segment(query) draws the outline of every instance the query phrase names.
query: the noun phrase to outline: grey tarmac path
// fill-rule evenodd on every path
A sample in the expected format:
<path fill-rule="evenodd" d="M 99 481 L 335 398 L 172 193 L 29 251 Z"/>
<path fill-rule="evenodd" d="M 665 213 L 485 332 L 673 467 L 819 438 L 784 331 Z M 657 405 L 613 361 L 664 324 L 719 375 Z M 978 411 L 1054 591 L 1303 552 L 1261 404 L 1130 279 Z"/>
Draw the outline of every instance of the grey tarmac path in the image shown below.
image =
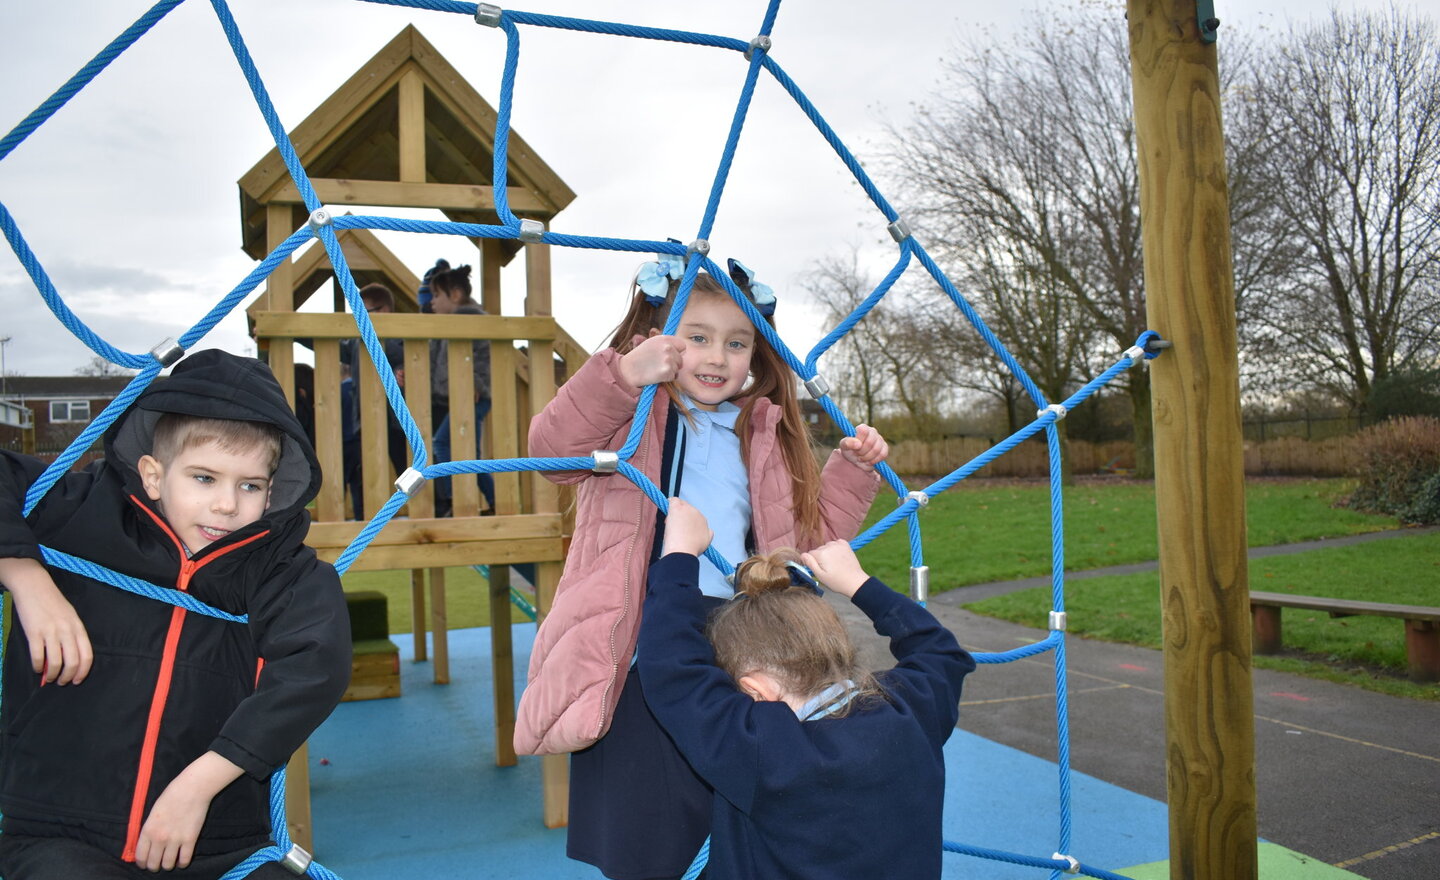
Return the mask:
<path fill-rule="evenodd" d="M 1440 703 L 1405 699 L 1285 673 L 1256 669 L 1253 674 L 1258 824 L 1260 837 L 1374 880 L 1440 880 Z M 1070 637 L 1067 642 L 1072 769 L 1165 802 L 1163 656 L 1157 650 Z M 1048 653 L 1034 658 L 981 668 L 967 680 L 959 727 L 1052 762 L 1056 758 L 1053 656 Z M 1000 652 L 1042 639 L 1046 632 L 975 615 L 959 605 L 1036 583 L 1021 582 L 961 588 L 932 597 L 929 607 L 969 651 Z M 842 601 L 835 606 L 860 641 L 865 666 L 882 669 L 894 662 L 863 616 Z M 1252 557 L 1394 537 L 1393 532 L 1252 550 Z"/>

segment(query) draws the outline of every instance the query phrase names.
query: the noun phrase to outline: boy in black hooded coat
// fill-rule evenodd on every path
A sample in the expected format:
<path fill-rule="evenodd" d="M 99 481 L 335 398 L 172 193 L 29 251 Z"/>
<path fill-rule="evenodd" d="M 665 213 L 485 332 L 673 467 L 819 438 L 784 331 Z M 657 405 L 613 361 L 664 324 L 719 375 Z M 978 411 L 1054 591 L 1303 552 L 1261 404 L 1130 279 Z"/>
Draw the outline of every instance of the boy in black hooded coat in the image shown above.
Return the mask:
<path fill-rule="evenodd" d="M 268 780 L 331 712 L 349 683 L 351 648 L 347 610 L 337 573 L 302 542 L 310 525 L 305 506 L 318 490 L 322 475 L 313 450 L 269 369 L 258 361 L 209 350 L 191 355 L 148 389 L 105 434 L 106 459 L 60 478 L 30 514 L 22 516 L 25 493 L 44 471 L 41 461 L 0 451 L 0 577 L 15 598 L 16 620 L 6 647 L 0 721 L 0 874 L 7 879 L 142 876 L 141 869 L 174 869 L 171 877 L 217 877 L 270 840 Z M 194 613 L 58 568 L 41 566 L 40 544 L 165 588 L 181 589 L 213 608 L 249 619 L 243 624 Z M 155 426 L 165 415 L 191 416 L 262 433 L 264 450 L 198 433 L 169 460 L 155 444 Z M 251 876 L 288 876 L 272 862 Z"/>

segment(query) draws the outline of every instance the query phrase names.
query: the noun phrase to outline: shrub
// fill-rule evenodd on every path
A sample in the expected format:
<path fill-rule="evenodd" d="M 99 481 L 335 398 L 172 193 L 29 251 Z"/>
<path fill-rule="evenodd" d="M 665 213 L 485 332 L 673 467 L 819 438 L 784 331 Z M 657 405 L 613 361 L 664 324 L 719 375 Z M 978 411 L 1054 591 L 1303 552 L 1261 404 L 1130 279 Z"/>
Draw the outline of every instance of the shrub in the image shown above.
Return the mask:
<path fill-rule="evenodd" d="M 1427 417 L 1406 417 L 1391 420 L 1371 427 L 1356 435 L 1359 459 L 1358 471 L 1359 485 L 1348 501 L 1350 507 L 1394 515 L 1407 522 L 1440 523 L 1440 419 Z"/>

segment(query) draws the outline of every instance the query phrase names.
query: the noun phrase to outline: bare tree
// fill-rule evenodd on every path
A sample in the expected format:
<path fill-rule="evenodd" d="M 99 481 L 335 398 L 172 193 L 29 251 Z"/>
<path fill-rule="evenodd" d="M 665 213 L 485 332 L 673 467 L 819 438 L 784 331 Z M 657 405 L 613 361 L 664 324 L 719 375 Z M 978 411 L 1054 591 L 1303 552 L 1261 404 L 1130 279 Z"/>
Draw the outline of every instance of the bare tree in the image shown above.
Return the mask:
<path fill-rule="evenodd" d="M 1026 28 L 1001 45 L 988 34 L 967 41 L 945 67 L 941 90 L 896 137 L 890 164 L 938 262 L 974 283 L 990 252 L 1022 255 L 1028 295 L 1067 299 L 1080 310 L 1059 309 L 1083 319 L 1064 328 L 1084 335 L 1088 348 L 1096 330 L 1108 338 L 1109 355 L 1117 356 L 1146 329 L 1137 171 L 1126 30 L 1113 6 L 1082 2 L 1076 7 L 1033 13 Z M 1130 397 L 1138 475 L 1154 472 L 1148 373 L 1135 369 L 1119 380 Z M 1268 259 L 1273 246 L 1256 246 L 1254 256 L 1236 252 L 1237 273 L 1248 278 L 1254 259 Z M 1243 193 L 1231 200 L 1248 220 L 1250 210 L 1263 217 L 1263 202 Z M 1228 48 L 1231 71 L 1243 71 L 1249 54 L 1238 42 Z M 1007 310 L 1025 305 L 1017 301 L 1000 306 Z"/>
<path fill-rule="evenodd" d="M 1257 314 L 1255 345 L 1311 383 L 1341 396 L 1361 415 L 1366 414 L 1372 387 L 1398 371 L 1429 368 L 1440 354 L 1440 44 L 1433 21 L 1392 8 L 1386 12 L 1333 13 L 1328 23 L 1292 32 L 1258 79 L 1255 103 L 1268 122 L 1263 164 L 1256 171 L 1265 174 L 1290 245 L 1289 282 L 1276 285 Z"/>
<path fill-rule="evenodd" d="M 122 367 L 103 357 L 94 356 L 84 365 L 75 369 L 74 373 L 78 376 L 84 376 L 108 378 L 113 377 L 125 377 L 135 375 L 138 371 Z"/>

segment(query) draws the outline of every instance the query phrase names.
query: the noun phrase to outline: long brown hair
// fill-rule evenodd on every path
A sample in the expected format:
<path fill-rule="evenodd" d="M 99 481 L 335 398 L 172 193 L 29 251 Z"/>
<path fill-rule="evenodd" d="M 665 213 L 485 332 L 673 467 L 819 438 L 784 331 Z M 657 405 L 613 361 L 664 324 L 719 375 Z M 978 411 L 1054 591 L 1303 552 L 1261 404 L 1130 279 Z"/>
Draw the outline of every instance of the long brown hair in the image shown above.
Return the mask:
<path fill-rule="evenodd" d="M 770 673 L 787 693 L 808 700 L 836 682 L 853 681 L 860 693 L 835 716 L 844 714 L 852 707 L 864 704 L 864 699 L 884 694 L 872 675 L 858 666 L 856 649 L 845 627 L 829 604 L 809 587 L 793 586 L 787 562 L 799 562 L 799 554 L 793 548 L 785 548 L 747 559 L 735 571 L 736 598 L 716 611 L 707 623 L 707 635 L 715 652 L 717 665 L 734 679 L 755 672 Z"/>
<path fill-rule="evenodd" d="M 802 542 L 815 543 L 822 538 L 819 508 L 819 469 L 810 447 L 810 435 L 800 408 L 793 375 L 780 356 L 757 330 L 750 366 L 752 381 L 740 394 L 745 400 L 736 422 L 736 435 L 741 438 L 742 462 L 749 468 L 748 430 L 756 401 L 763 396 L 781 408 L 781 418 L 778 427 L 778 441 L 792 486 L 793 510 Z M 663 302 L 660 306 L 651 305 L 642 291 L 633 282 L 630 308 L 613 335 L 610 346 L 623 356 L 635 347 L 635 337 L 647 338 L 651 329 L 664 330 L 680 282 L 673 280 Z M 703 271 L 695 279 L 690 299 L 717 298 L 734 303 L 723 287 Z M 665 387 L 672 400 L 679 401 L 679 393 L 671 382 Z M 774 317 L 766 317 L 767 322 L 773 327 Z M 740 285 L 743 293 L 749 294 L 744 285 Z"/>

